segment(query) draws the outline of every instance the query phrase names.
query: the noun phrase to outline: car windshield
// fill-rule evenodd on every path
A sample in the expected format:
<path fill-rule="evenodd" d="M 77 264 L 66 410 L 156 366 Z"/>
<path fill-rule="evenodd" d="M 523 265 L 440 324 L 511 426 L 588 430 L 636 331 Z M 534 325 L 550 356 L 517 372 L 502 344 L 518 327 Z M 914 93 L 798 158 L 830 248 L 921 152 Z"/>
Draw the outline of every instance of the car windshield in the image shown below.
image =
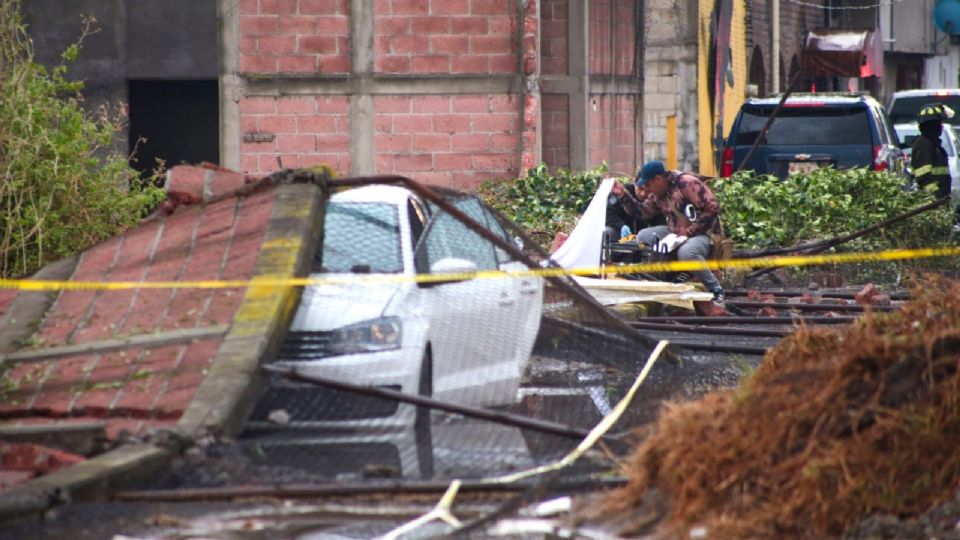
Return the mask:
<path fill-rule="evenodd" d="M 329 202 L 326 208 L 322 257 L 320 271 L 338 273 L 400 273 L 403 268 L 399 229 L 398 207 L 394 204 L 365 202 Z"/>
<path fill-rule="evenodd" d="M 905 123 L 917 121 L 917 115 L 922 107 L 927 104 L 935 102 L 944 103 L 958 113 L 954 118 L 945 120 L 945 123 L 960 125 L 960 95 L 948 95 L 944 96 L 928 95 L 926 96 L 902 97 L 897 97 L 892 104 L 888 115 L 893 123 Z"/>
<path fill-rule="evenodd" d="M 763 142 L 768 145 L 830 145 L 873 144 L 867 109 L 863 107 L 819 107 L 783 107 L 773 122 Z M 735 140 L 737 145 L 753 144 L 773 110 L 773 107 L 744 107 Z"/>

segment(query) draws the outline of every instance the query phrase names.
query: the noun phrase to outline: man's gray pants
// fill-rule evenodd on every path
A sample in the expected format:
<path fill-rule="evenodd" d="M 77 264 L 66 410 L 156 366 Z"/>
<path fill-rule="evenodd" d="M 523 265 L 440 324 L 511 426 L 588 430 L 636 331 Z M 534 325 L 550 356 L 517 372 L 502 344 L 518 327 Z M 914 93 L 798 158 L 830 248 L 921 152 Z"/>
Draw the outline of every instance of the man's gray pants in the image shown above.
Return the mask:
<path fill-rule="evenodd" d="M 704 234 L 700 234 L 689 238 L 676 249 L 678 261 L 705 261 L 710 252 L 711 246 L 710 238 Z M 671 233 L 667 225 L 662 225 L 643 229 L 637 233 L 638 241 L 651 246 Z M 704 285 L 710 291 L 721 286 L 713 272 L 707 269 L 692 272 Z"/>

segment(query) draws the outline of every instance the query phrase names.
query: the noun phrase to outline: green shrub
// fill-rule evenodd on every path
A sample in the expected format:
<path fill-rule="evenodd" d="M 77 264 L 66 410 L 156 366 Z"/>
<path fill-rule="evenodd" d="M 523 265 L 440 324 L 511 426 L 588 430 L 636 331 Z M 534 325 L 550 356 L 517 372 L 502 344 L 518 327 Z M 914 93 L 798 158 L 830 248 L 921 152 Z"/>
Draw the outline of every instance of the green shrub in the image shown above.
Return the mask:
<path fill-rule="evenodd" d="M 851 233 L 935 200 L 932 191 L 903 192 L 904 179 L 894 174 L 863 169 L 840 170 L 821 168 L 808 175 L 795 175 L 779 181 L 775 176 L 740 172 L 729 178 L 717 178 L 708 182 L 720 202 L 726 234 L 741 248 L 759 248 L 789 246 L 805 241 L 824 239 Z M 529 169 L 526 177 L 486 182 L 477 190 L 484 200 L 526 230 L 543 245 L 547 245 L 556 231 L 570 232 L 608 171 L 606 163 L 584 172 L 559 169 L 553 174 L 545 164 Z M 873 233 L 845 245 L 845 249 L 874 249 L 935 246 L 946 244 L 951 226 L 950 209 L 942 207 Z"/>
<path fill-rule="evenodd" d="M 795 245 L 806 240 L 824 239 L 851 233 L 933 201 L 935 196 L 929 191 L 903 192 L 904 179 L 893 174 L 862 169 L 840 170 L 821 168 L 808 175 L 797 175 L 781 180 L 769 175 L 755 175 L 751 172 L 738 173 L 730 178 L 713 180 L 710 184 L 720 203 L 726 233 L 739 247 L 760 248 Z M 950 210 L 944 207 L 914 217 L 846 244 L 844 249 L 869 250 L 944 245 L 950 234 Z"/>
<path fill-rule="evenodd" d="M 80 108 L 82 83 L 65 80 L 67 64 L 75 60 L 80 50 L 79 43 L 68 48 L 62 55 L 63 63 L 49 71 L 34 62 L 31 43 L 21 22 L 18 0 L 0 0 L 0 276 L 8 277 L 30 273 L 46 263 L 80 251 L 133 225 L 164 196 L 161 190 L 141 181 L 124 156 L 110 151 L 113 136 L 122 125 L 120 117 L 101 110 L 95 117 Z"/>

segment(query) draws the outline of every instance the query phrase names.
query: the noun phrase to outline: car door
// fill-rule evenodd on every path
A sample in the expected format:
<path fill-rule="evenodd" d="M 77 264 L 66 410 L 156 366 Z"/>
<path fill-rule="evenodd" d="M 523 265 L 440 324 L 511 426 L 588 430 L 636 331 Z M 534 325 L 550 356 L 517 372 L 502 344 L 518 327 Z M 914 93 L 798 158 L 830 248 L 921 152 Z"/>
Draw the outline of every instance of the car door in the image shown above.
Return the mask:
<path fill-rule="evenodd" d="M 511 327 L 508 337 L 517 371 L 522 375 L 539 331 L 542 314 L 544 279 L 531 273 L 527 265 L 513 257 L 505 250 L 495 246 L 499 269 L 505 272 L 514 272 L 520 275 L 510 280 L 510 285 L 514 290 L 518 300 L 516 317 L 520 324 Z M 488 229 L 506 242 L 515 243 L 520 240 L 511 238 L 506 229 L 492 211 L 480 203 L 480 210 L 483 214 Z"/>
<path fill-rule="evenodd" d="M 429 320 L 428 339 L 433 353 L 434 397 L 459 403 L 482 405 L 513 402 L 519 378 L 511 352 L 514 345 L 509 339 L 519 322 L 517 292 L 509 279 L 481 275 L 473 278 L 439 284 L 427 282 L 420 283 L 422 304 Z M 492 243 L 446 212 L 436 208 L 417 248 L 417 272 L 428 273 L 431 266 L 444 259 L 457 258 L 472 261 L 480 272 L 498 270 L 498 263 Z M 467 198 L 450 198 L 450 202 L 483 225 L 484 219 L 477 206 Z"/>

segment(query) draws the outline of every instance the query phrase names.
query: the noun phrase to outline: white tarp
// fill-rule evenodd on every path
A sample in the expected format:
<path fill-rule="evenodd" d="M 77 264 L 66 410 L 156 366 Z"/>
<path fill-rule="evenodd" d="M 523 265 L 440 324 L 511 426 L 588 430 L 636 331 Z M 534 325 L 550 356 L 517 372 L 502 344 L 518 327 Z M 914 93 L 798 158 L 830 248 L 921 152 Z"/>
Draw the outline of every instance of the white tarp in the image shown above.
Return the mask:
<path fill-rule="evenodd" d="M 551 255 L 551 259 L 564 269 L 597 268 L 600 264 L 603 231 L 605 226 L 607 199 L 611 192 L 613 184 L 616 180 L 612 178 L 605 178 L 601 184 L 586 210 L 569 236 L 559 249 Z"/>

